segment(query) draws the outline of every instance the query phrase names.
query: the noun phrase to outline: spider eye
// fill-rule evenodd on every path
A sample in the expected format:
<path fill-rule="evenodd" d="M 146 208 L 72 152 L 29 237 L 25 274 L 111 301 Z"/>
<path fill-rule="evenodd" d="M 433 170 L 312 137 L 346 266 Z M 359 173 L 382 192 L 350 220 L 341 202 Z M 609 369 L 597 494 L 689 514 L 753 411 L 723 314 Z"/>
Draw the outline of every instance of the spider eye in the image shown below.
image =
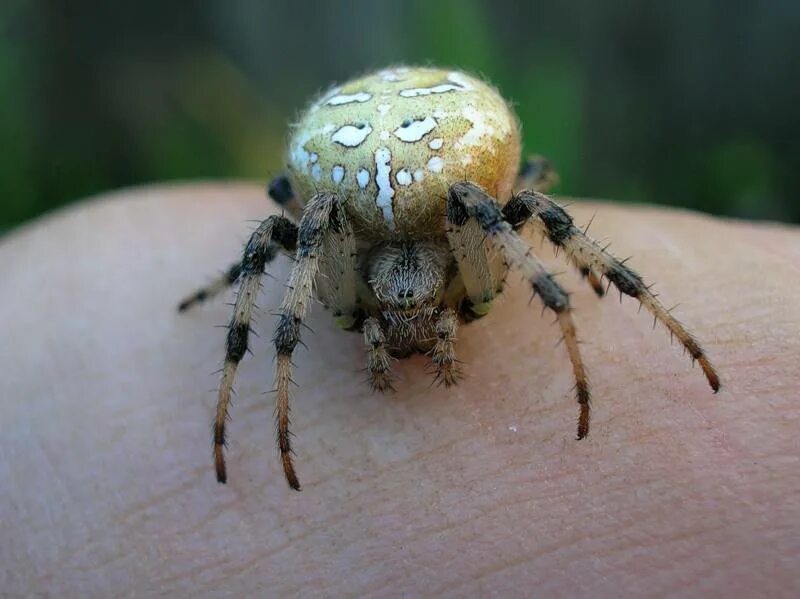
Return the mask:
<path fill-rule="evenodd" d="M 365 128 L 366 124 L 362 122 L 355 124 L 355 127 L 360 130 Z"/>
<path fill-rule="evenodd" d="M 411 126 L 412 122 L 411 119 L 406 119 L 402 122 L 401 126 L 402 128 L 406 128 L 410 126 Z"/>

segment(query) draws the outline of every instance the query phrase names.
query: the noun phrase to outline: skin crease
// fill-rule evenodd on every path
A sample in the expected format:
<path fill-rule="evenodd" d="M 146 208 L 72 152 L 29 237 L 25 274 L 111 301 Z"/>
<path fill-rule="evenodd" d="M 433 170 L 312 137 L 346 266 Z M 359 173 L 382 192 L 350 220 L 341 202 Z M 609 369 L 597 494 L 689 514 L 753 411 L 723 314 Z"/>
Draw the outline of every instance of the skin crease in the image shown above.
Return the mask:
<path fill-rule="evenodd" d="M 532 245 L 570 291 L 593 387 L 593 429 L 587 441 L 574 441 L 576 414 L 570 366 L 551 320 L 515 274 L 487 317 L 459 329 L 458 354 L 468 377 L 451 391 L 432 387 L 426 359 L 417 357 L 396 364 L 397 394 L 374 395 L 365 383 L 362 336 L 341 332 L 317 304 L 302 335 L 309 350 L 296 353 L 293 427 L 302 494 L 287 489 L 274 448 L 271 395 L 273 356 L 270 311 L 279 304 L 290 261 L 281 256 L 269 270 L 253 352 L 241 365 L 230 429 L 229 484 L 217 485 L 212 468 L 210 428 L 223 345 L 231 295 L 179 316 L 175 303 L 235 258 L 254 223 L 273 210 L 260 187 L 240 183 L 144 187 L 108 195 L 25 226 L 0 240 L 0 344 L 4 368 L 0 383 L 0 415 L 5 437 L 0 449 L 0 590 L 9 596 L 35 594 L 71 596 L 369 595 L 638 596 L 791 596 L 800 560 L 800 503 L 797 380 L 800 357 L 800 231 L 787 227 L 719 220 L 693 213 L 592 202 L 577 202 L 569 208 L 579 224 L 595 217 L 590 233 L 613 242 L 612 248 L 645 276 L 700 338 L 722 377 L 723 389 L 713 396 L 702 376 L 631 301 L 612 294 L 601 300 L 536 238 Z"/>

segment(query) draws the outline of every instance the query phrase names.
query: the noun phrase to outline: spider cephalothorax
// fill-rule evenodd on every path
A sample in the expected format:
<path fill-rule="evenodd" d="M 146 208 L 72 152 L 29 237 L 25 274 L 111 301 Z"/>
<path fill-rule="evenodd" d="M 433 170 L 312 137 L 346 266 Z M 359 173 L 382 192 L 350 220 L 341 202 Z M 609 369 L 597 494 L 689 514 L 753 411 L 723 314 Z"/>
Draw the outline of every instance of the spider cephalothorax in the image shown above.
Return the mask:
<path fill-rule="evenodd" d="M 393 243 L 379 246 L 367 256 L 366 273 L 367 279 L 377 301 L 388 311 L 397 311 L 406 312 L 425 307 L 434 307 L 441 302 L 447 275 L 448 266 L 451 261 L 445 246 L 427 241 Z"/>
<path fill-rule="evenodd" d="M 520 140 L 516 116 L 493 87 L 460 71 L 395 66 L 330 89 L 313 102 L 292 129 L 287 156 L 287 176 L 278 177 L 269 186 L 269 195 L 295 217 L 271 216 L 261 223 L 245 246 L 243 256 L 216 283 L 193 294 L 179 305 L 182 310 L 239 281 L 239 290 L 229 326 L 214 428 L 214 450 L 218 481 L 226 482 L 224 454 L 226 419 L 236 368 L 247 350 L 253 307 L 265 267 L 282 249 L 296 257 L 273 337 L 277 356 L 275 378 L 278 445 L 286 478 L 292 488 L 300 488 L 293 464 L 288 425 L 291 358 L 313 295 L 332 311 L 339 327 L 362 331 L 367 348 L 367 366 L 372 386 L 380 391 L 391 387 L 390 360 L 417 352 L 430 354 L 438 379 L 448 386 L 458 381 L 454 344 L 457 325 L 485 315 L 499 292 L 509 266 L 520 270 L 559 324 L 576 381 L 576 396 L 579 404 L 578 439 L 589 432 L 589 386 L 576 335 L 568 295 L 552 277 L 517 231 L 527 224 L 539 230 L 585 276 L 597 294 L 603 296 L 603 276 L 622 293 L 635 298 L 683 344 L 693 360 L 698 360 L 714 392 L 720 381 L 698 342 L 661 304 L 639 276 L 576 227 L 567 212 L 543 193 L 558 177 L 543 158 L 530 159 L 519 176 Z"/>

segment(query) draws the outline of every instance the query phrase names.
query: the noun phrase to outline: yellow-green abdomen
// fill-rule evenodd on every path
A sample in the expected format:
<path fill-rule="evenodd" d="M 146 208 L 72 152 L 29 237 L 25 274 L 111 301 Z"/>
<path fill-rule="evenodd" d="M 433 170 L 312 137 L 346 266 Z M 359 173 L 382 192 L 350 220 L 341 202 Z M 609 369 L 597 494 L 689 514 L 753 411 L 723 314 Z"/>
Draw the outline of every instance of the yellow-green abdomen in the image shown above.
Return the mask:
<path fill-rule="evenodd" d="M 424 68 L 397 67 L 382 70 L 329 90 L 311 105 L 294 128 L 290 141 L 287 163 L 295 190 L 306 200 L 318 191 L 334 192 L 343 202 L 359 236 L 375 238 L 393 238 L 443 235 L 447 187 L 453 182 L 466 179 L 477 183 L 503 203 L 507 200 L 518 169 L 520 146 L 518 122 L 513 112 L 493 87 L 478 79 L 458 71 Z"/>

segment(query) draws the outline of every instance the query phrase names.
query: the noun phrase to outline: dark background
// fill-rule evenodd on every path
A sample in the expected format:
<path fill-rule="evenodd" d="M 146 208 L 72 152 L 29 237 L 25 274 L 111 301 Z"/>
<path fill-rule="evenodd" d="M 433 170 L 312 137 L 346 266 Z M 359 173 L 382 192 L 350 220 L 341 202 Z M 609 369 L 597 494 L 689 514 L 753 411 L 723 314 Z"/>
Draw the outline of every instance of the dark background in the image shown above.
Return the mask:
<path fill-rule="evenodd" d="M 459 0 L 313 2 L 306 0 L 107 1 L 95 0 L 1 0 L 0 21 L 0 231 L 53 208 L 99 191 L 145 182 L 179 179 L 245 177 L 263 181 L 281 169 L 286 127 L 312 95 L 329 84 L 371 68 L 399 62 L 452 65 L 486 75 L 515 105 L 523 123 L 526 150 L 551 156 L 563 178 L 558 193 L 685 206 L 720 214 L 800 222 L 800 142 L 800 50 L 800 4 L 797 0 L 695 1 L 646 2 Z"/>

